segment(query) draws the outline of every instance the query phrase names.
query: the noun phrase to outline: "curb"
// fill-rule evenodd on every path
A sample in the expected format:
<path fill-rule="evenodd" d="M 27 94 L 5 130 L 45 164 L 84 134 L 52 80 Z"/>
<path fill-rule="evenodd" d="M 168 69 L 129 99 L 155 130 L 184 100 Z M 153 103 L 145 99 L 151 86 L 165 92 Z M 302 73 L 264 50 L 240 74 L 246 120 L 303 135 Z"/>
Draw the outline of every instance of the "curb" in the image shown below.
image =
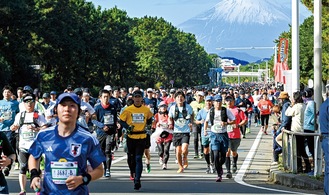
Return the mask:
<path fill-rule="evenodd" d="M 315 190 L 319 190 L 323 189 L 323 182 L 321 182 L 308 176 L 304 175 L 302 175 L 286 173 L 282 171 L 278 170 L 278 168 L 276 164 L 275 166 L 271 166 L 269 176 L 270 181 L 271 181 L 275 183 L 290 187 L 293 187 L 303 189 Z"/>

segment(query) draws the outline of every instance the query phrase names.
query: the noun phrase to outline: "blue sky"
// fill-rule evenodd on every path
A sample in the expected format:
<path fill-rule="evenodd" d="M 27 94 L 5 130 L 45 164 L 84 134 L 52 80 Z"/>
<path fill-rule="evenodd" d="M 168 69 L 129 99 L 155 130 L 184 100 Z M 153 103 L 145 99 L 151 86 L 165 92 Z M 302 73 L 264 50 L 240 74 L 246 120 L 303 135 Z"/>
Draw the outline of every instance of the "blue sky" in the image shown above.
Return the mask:
<path fill-rule="evenodd" d="M 175 26 L 211 8 L 219 2 L 219 0 L 90 0 L 96 7 L 99 5 L 104 9 L 109 9 L 115 6 L 119 7 L 118 8 L 126 11 L 129 17 L 142 17 L 146 15 L 151 16 L 163 17 L 166 21 L 170 22 Z"/>

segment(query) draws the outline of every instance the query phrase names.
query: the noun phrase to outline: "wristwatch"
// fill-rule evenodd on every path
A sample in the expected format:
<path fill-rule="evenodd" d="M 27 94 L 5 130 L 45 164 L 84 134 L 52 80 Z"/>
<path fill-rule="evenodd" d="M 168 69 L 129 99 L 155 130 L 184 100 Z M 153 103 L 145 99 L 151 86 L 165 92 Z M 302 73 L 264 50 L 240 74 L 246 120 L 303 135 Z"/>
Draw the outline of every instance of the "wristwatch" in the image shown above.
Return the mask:
<path fill-rule="evenodd" d="M 91 175 L 87 173 L 83 173 L 85 174 L 82 174 L 82 177 L 83 185 L 88 185 L 91 180 Z"/>

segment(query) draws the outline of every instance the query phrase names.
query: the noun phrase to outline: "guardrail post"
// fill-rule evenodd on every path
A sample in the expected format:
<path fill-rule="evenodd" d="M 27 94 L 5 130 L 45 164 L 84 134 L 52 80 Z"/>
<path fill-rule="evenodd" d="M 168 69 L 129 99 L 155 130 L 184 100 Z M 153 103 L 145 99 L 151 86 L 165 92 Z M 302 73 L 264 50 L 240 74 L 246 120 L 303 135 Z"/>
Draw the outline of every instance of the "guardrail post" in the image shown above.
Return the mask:
<path fill-rule="evenodd" d="M 320 176 L 322 173 L 322 155 L 323 153 L 320 140 L 320 136 L 316 136 L 315 139 L 314 145 L 315 144 L 314 154 L 315 152 L 314 157 L 316 159 L 313 159 L 314 163 L 313 161 L 314 167 L 314 176 Z"/>
<path fill-rule="evenodd" d="M 289 135 L 285 132 L 283 130 L 282 134 L 283 132 L 282 143 L 282 157 L 283 165 L 285 170 L 289 170 L 290 169 L 289 156 L 290 156 L 289 151 Z"/>
<path fill-rule="evenodd" d="M 292 137 L 291 146 L 291 152 L 292 170 L 293 173 L 297 173 L 297 150 L 296 137 L 293 133 Z"/>

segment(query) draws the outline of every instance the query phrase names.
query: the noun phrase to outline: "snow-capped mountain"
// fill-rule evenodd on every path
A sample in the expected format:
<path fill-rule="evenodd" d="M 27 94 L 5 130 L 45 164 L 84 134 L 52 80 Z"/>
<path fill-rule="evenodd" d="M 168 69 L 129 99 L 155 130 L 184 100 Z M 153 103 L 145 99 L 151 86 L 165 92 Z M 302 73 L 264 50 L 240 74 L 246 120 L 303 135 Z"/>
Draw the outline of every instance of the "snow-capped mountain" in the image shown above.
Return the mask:
<path fill-rule="evenodd" d="M 256 49 L 251 49 L 237 50 L 239 49 L 230 50 L 217 50 L 216 48 L 243 48 L 274 47 L 274 40 L 284 31 L 288 31 L 291 23 L 291 0 L 220 0 L 214 7 L 179 25 L 179 28 L 186 32 L 189 32 L 195 34 L 199 43 L 204 46 L 207 52 L 212 53 L 217 53 L 220 55 L 224 51 L 226 56 L 232 53 L 230 57 L 240 58 L 239 53 L 250 54 L 248 55 L 254 56 L 249 58 L 245 56 L 243 60 L 252 61 L 256 58 L 257 59 L 268 57 L 274 54 L 274 49 L 265 49 L 260 50 Z M 311 14 L 301 3 L 300 5 L 300 23 Z"/>

